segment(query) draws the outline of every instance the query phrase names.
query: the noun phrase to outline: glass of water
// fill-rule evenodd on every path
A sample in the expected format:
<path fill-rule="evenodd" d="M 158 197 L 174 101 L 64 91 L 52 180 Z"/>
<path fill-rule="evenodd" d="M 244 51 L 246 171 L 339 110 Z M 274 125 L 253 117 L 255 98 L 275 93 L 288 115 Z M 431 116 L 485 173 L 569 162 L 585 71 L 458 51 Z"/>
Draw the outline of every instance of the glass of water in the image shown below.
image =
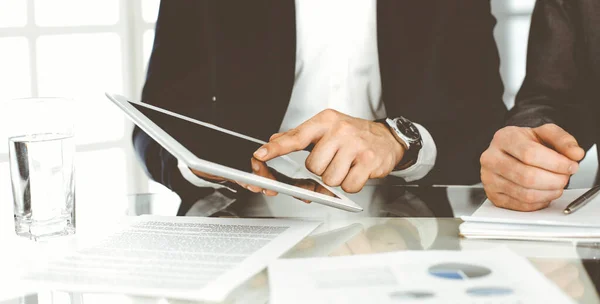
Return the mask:
<path fill-rule="evenodd" d="M 14 221 L 16 234 L 36 240 L 48 237 L 73 234 L 75 230 L 75 168 L 74 164 L 75 152 L 73 110 L 75 105 L 72 100 L 61 98 L 29 98 L 7 101 L 3 106 L 4 114 L 8 114 L 10 130 L 5 134 L 8 139 L 8 153 L 14 205 Z"/>

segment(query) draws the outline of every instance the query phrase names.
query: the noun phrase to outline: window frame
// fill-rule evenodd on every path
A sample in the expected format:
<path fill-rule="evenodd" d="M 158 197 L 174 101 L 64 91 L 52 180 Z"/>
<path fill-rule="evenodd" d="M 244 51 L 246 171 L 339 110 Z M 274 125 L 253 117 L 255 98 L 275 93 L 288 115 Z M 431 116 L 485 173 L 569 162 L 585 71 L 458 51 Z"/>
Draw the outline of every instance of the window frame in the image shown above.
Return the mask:
<path fill-rule="evenodd" d="M 123 94 L 137 100 L 140 99 L 141 91 L 145 78 L 146 64 L 144 56 L 144 34 L 149 30 L 154 30 L 155 22 L 146 21 L 143 17 L 142 10 L 143 0 L 119 0 L 119 16 L 116 24 L 106 25 L 40 26 L 35 23 L 35 0 L 24 0 L 26 4 L 26 13 L 27 21 L 25 25 L 16 27 L 8 27 L 0 28 L 0 38 L 15 37 L 24 37 L 28 42 L 28 52 L 31 97 L 39 97 L 38 82 L 37 42 L 39 37 L 49 35 L 106 33 L 114 33 L 120 37 L 122 49 L 121 57 L 123 75 Z M 131 133 L 133 129 L 133 125 L 129 120 L 125 119 L 122 139 L 84 144 L 78 144 L 76 148 L 78 153 L 95 152 L 112 149 L 120 149 L 124 152 L 126 166 L 124 174 L 134 178 L 128 178 L 126 187 L 127 191 L 136 193 L 148 191 L 148 179 L 137 162 L 131 141 Z M 8 161 L 8 154 L 0 152 L 0 163 Z"/>

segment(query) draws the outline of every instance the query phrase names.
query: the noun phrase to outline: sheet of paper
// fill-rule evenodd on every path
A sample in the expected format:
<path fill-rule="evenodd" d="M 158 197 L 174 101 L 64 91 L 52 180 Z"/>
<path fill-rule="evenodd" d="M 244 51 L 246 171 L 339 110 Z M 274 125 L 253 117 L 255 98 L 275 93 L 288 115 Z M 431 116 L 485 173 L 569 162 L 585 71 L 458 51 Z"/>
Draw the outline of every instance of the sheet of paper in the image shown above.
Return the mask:
<path fill-rule="evenodd" d="M 382 254 L 329 258 L 295 259 L 280 259 L 269 265 L 269 276 L 272 304 L 317 303 L 484 303 L 488 304 L 501 303 L 575 303 L 540 273 L 525 259 L 504 248 L 499 248 L 494 250 L 476 251 L 408 251 Z"/>
<path fill-rule="evenodd" d="M 135 219 L 127 228 L 113 234 L 92 246 L 81 249 L 72 254 L 51 262 L 42 270 L 27 274 L 25 279 L 58 289 L 73 291 L 98 292 L 107 292 L 204 301 L 223 301 L 233 289 L 266 267 L 269 262 L 280 256 L 318 227 L 318 222 L 275 219 L 229 219 L 215 218 L 142 216 Z"/>
<path fill-rule="evenodd" d="M 506 239 L 528 239 L 558 241 L 573 240 L 595 242 L 600 241 L 600 229 L 596 228 L 584 227 L 556 226 L 542 225 L 509 224 L 477 222 L 466 222 L 460 225 L 460 231 L 461 235 L 471 238 L 487 238 L 496 237 Z"/>
<path fill-rule="evenodd" d="M 39 251 L 39 246 L 35 243 L 24 238 L 17 237 L 13 231 L 12 235 L 8 234 L 0 235 L 0 269 L 0 302 L 10 300 L 19 299 L 27 295 L 36 293 L 36 288 L 19 279 L 23 274 L 27 272 L 32 261 L 35 261 L 35 252 Z"/>
<path fill-rule="evenodd" d="M 496 240 L 482 239 L 460 238 L 460 248 L 467 251 L 478 250 L 486 250 L 497 247 L 500 245 L 506 247 L 520 256 L 528 258 L 549 259 L 575 260 L 576 261 L 581 258 L 576 251 L 576 244 L 569 242 L 525 242 L 518 240 L 504 240 L 500 242 Z"/>
<path fill-rule="evenodd" d="M 496 207 L 487 199 L 478 210 L 470 217 L 462 217 L 462 219 L 469 222 L 506 223 L 523 224 L 550 225 L 557 225 L 579 227 L 596 227 L 600 228 L 600 221 L 598 221 L 598 214 L 600 214 L 600 195 L 595 198 L 579 210 L 569 215 L 565 215 L 563 211 L 568 204 L 587 191 L 587 189 L 578 189 L 574 190 L 565 190 L 562 197 L 552 202 L 547 208 L 533 212 L 520 212 Z"/>

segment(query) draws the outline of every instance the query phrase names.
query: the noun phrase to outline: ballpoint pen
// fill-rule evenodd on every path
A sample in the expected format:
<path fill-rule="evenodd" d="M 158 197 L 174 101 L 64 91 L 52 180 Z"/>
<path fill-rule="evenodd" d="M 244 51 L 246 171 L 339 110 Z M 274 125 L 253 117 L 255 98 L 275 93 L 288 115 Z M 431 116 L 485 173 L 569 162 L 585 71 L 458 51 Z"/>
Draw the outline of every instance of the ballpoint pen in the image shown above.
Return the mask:
<path fill-rule="evenodd" d="M 571 214 L 585 205 L 593 198 L 597 195 L 600 190 L 600 185 L 599 185 L 592 188 L 576 199 L 565 208 L 563 212 L 567 215 Z"/>

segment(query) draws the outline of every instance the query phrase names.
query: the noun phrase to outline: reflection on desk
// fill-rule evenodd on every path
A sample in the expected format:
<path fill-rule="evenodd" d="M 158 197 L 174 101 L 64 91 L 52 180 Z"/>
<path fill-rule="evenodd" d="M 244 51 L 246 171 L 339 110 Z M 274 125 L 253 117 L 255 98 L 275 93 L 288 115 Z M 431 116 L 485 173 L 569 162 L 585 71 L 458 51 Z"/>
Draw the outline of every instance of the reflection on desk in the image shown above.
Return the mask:
<path fill-rule="evenodd" d="M 260 218 L 279 217 L 314 218 L 321 220 L 323 224 L 310 236 L 306 238 L 283 258 L 290 258 L 338 256 L 409 250 L 476 250 L 507 246 L 521 256 L 527 257 L 543 274 L 580 303 L 600 303 L 596 289 L 599 284 L 600 265 L 597 258 L 600 254 L 600 247 L 578 247 L 569 243 L 481 241 L 462 240 L 458 236 L 459 216 L 472 214 L 485 199 L 485 193 L 481 187 L 408 187 L 385 184 L 368 185 L 363 192 L 351 196 L 354 201 L 366 209 L 360 213 L 350 213 L 317 204 L 306 204 L 284 195 L 268 198 L 258 195 L 243 196 L 228 207 L 222 216 L 231 216 Z M 110 201 L 118 215 L 128 214 L 133 215 L 158 213 L 162 215 L 176 215 L 178 206 L 185 215 L 193 204 L 178 204 L 177 197 L 169 194 L 143 194 L 116 199 L 89 196 L 85 199 L 78 199 L 78 211 L 91 215 L 102 211 L 102 202 Z M 69 294 L 53 293 L 59 300 L 51 301 L 52 294 L 48 292 L 15 303 L 160 303 L 159 299 L 143 299 L 121 295 Z M 230 297 L 229 303 L 264 303 L 269 297 L 267 273 L 263 272 L 238 288 Z M 87 224 L 98 225 L 98 220 Z M 180 303 L 170 299 L 168 303 Z M 86 225 L 82 220 L 78 224 Z"/>

